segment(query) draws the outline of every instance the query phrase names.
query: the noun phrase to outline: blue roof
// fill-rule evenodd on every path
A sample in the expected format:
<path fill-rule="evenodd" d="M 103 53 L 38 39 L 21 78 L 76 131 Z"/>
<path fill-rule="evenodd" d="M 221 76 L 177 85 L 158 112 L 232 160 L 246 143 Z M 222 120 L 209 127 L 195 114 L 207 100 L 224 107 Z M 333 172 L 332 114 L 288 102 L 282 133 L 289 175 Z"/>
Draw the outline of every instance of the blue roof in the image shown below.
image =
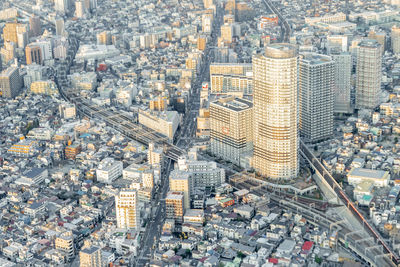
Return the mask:
<path fill-rule="evenodd" d="M 85 134 L 81 134 L 80 137 L 81 138 L 87 138 L 91 136 L 91 134 L 89 133 L 83 133 Z"/>

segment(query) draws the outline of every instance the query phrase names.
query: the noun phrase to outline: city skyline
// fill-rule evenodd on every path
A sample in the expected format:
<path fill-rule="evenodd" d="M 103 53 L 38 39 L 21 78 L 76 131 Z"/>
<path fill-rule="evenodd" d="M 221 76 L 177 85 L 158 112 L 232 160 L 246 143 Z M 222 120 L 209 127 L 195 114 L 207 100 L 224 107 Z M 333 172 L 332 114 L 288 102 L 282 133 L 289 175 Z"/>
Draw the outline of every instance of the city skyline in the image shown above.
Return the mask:
<path fill-rule="evenodd" d="M 395 0 L 326 2 L 251 0 L 134 0 L 121 1 L 107 0 L 0 0 L 0 266 L 75 266 L 88 267 L 121 266 L 207 266 L 211 267 L 262 266 L 396 266 L 400 264 L 400 23 L 400 2 Z"/>

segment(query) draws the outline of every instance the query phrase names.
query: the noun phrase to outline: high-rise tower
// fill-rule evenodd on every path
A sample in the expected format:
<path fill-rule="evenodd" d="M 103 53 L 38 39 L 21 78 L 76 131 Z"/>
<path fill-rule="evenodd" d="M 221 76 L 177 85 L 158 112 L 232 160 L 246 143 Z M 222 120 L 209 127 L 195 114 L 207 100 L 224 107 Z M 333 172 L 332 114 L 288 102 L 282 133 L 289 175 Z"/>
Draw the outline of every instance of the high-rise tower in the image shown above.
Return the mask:
<path fill-rule="evenodd" d="M 288 44 L 272 44 L 266 47 L 264 56 L 261 54 L 253 57 L 254 84 L 254 149 L 253 166 L 259 173 L 267 177 L 288 179 L 295 178 L 298 173 L 298 109 L 297 86 L 298 58 L 296 46 Z"/>
<path fill-rule="evenodd" d="M 379 103 L 379 95 L 381 91 L 381 67 L 382 63 L 381 54 L 381 45 L 375 40 L 366 39 L 361 41 L 358 47 L 357 59 L 356 74 L 356 108 L 375 108 Z"/>
<path fill-rule="evenodd" d="M 335 64 L 331 57 L 313 53 L 303 53 L 299 62 L 299 106 L 300 118 L 299 125 L 301 136 L 307 141 L 314 143 L 328 139 L 333 135 L 333 116 L 334 98 L 333 94 L 334 86 L 334 68 Z"/>

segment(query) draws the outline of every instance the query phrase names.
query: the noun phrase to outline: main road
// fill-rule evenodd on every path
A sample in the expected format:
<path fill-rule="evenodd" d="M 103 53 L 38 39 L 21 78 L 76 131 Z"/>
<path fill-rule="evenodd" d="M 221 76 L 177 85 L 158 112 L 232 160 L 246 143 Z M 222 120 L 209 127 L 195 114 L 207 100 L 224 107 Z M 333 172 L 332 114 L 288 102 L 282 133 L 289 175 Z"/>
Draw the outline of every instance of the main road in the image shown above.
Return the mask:
<path fill-rule="evenodd" d="M 279 11 L 271 2 L 270 0 L 263 0 L 265 6 L 275 14 L 276 14 L 279 20 L 279 24 L 281 25 L 282 31 L 282 42 L 289 42 L 289 40 L 291 33 L 291 28 L 285 18 Z"/>
<path fill-rule="evenodd" d="M 173 166 L 173 162 L 171 159 L 167 159 L 167 165 L 161 179 L 161 189 L 158 193 L 155 200 L 153 201 L 157 206 L 155 214 L 148 224 L 142 239 L 140 252 L 135 262 L 135 266 L 145 266 L 149 261 L 154 246 L 156 246 L 161 233 L 161 228 L 164 221 L 165 213 L 165 198 L 169 187 L 168 180 L 170 172 Z M 200 88 L 203 81 L 208 80 L 209 70 L 209 66 L 213 57 L 211 54 L 212 50 L 208 48 L 216 42 L 216 38 L 212 38 L 208 44 L 208 46 L 204 54 L 204 61 L 193 85 L 188 110 L 185 114 L 178 137 L 175 140 L 175 145 L 183 150 L 187 150 L 190 146 L 190 142 L 186 142 L 193 139 L 196 127 L 195 120 L 200 107 Z M 214 31 L 220 30 L 219 29 L 221 19 L 220 10 L 218 7 L 216 19 L 214 22 Z"/>

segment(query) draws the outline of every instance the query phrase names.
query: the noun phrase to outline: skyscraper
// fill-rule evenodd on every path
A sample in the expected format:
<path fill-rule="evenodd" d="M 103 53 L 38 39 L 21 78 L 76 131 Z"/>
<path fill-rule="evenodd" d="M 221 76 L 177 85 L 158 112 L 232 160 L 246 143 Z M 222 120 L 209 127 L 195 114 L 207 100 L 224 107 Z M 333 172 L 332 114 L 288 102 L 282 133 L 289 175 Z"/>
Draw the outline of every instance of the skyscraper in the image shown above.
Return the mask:
<path fill-rule="evenodd" d="M 351 81 L 352 61 L 352 57 L 350 53 L 346 52 L 341 53 L 337 53 L 333 52 L 330 55 L 335 62 L 335 74 L 334 97 L 334 113 L 347 113 L 351 112 Z"/>
<path fill-rule="evenodd" d="M 32 43 L 34 44 L 28 44 L 30 45 L 26 46 L 25 52 L 26 56 L 26 64 L 29 65 L 33 63 L 39 64 L 40 66 L 43 62 L 43 59 L 41 47 Z"/>
<path fill-rule="evenodd" d="M 85 12 L 85 5 L 83 1 L 76 1 L 75 4 L 75 13 L 76 17 L 81 18 L 84 16 Z"/>
<path fill-rule="evenodd" d="M 381 91 L 381 67 L 382 63 L 381 54 L 381 45 L 375 40 L 366 39 L 361 41 L 358 47 L 357 61 L 356 70 L 356 108 L 375 108 L 379 103 L 379 95 Z"/>
<path fill-rule="evenodd" d="M 140 226 L 140 212 L 138 206 L 138 195 L 136 189 L 122 189 L 119 193 L 115 198 L 116 215 L 118 228 L 129 229 L 135 229 L 139 230 Z"/>
<path fill-rule="evenodd" d="M 54 1 L 55 9 L 56 11 L 64 15 L 64 14 L 68 13 L 69 9 L 69 4 L 70 6 L 69 0 L 56 0 Z"/>
<path fill-rule="evenodd" d="M 56 35 L 62 36 L 64 32 L 64 22 L 63 18 L 59 17 L 57 18 L 56 19 Z"/>
<path fill-rule="evenodd" d="M 298 59 L 296 46 L 288 44 L 271 44 L 265 48 L 265 54 L 260 54 L 253 57 L 254 85 L 254 150 L 253 165 L 256 170 L 262 175 L 274 178 L 292 179 L 296 177 L 298 173 L 298 115 L 297 82 Z"/>
<path fill-rule="evenodd" d="M 334 86 L 334 61 L 328 56 L 312 53 L 305 53 L 300 56 L 299 67 L 299 109 L 300 115 L 299 126 L 301 135 L 306 141 L 314 143 L 325 140 L 331 137 L 333 133 L 333 112 L 334 98 L 333 94 Z"/>
<path fill-rule="evenodd" d="M 400 27 L 396 25 L 394 25 L 391 30 L 391 45 L 393 53 L 397 54 L 400 53 Z"/>
<path fill-rule="evenodd" d="M 15 44 L 17 44 L 17 27 L 21 24 L 17 23 L 13 23 L 9 22 L 11 23 L 6 23 L 5 27 L 3 29 L 3 37 L 4 41 L 10 41 L 14 43 Z"/>
<path fill-rule="evenodd" d="M 30 31 L 30 35 L 33 36 L 37 36 L 41 34 L 41 25 L 40 18 L 36 16 L 34 16 L 29 19 Z"/>
<path fill-rule="evenodd" d="M 1 72 L 0 75 L 0 95 L 4 98 L 13 98 L 18 95 L 19 92 L 23 85 L 23 82 L 19 74 L 19 69 L 15 67 L 9 67 Z"/>

